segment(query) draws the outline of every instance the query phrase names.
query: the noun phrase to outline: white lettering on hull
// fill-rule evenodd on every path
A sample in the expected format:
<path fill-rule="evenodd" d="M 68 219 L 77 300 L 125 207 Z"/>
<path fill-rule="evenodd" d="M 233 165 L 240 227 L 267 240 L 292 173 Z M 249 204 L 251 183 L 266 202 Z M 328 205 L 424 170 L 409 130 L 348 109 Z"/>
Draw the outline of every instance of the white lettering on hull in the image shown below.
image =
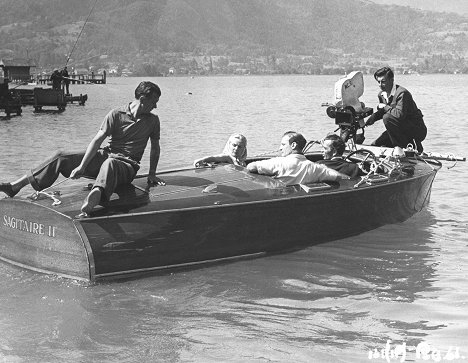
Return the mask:
<path fill-rule="evenodd" d="M 32 221 L 29 221 L 7 215 L 3 215 L 3 225 L 9 228 L 33 234 L 42 235 L 55 238 L 57 231 L 57 227 L 50 225 L 44 225 L 44 224 Z"/>

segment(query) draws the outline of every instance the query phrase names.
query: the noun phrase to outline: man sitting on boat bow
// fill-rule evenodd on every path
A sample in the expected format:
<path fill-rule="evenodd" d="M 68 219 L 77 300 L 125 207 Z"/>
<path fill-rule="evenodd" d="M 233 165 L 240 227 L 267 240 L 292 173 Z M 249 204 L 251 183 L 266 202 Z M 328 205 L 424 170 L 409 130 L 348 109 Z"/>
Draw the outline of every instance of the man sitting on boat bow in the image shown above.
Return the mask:
<path fill-rule="evenodd" d="M 323 165 L 311 162 L 303 155 L 302 151 L 306 144 L 306 140 L 302 134 L 291 131 L 287 131 L 282 137 L 280 146 L 281 156 L 265 160 L 253 162 L 247 165 L 247 171 L 254 173 L 271 176 L 283 182 L 288 185 L 314 183 L 328 181 L 337 181 L 343 179 L 350 179 L 350 177 L 337 171 L 331 169 Z"/>
<path fill-rule="evenodd" d="M 118 185 L 131 183 L 139 169 L 139 164 L 149 139 L 151 139 L 150 164 L 148 179 L 148 183 L 162 185 L 166 183 L 155 175 L 160 155 L 160 125 L 159 118 L 151 112 L 156 106 L 161 94 L 160 88 L 152 82 L 142 81 L 135 90 L 135 100 L 123 107 L 112 110 L 105 117 L 100 128 L 88 146 L 85 152 L 79 153 L 73 153 L 59 152 L 26 175 L 11 183 L 0 183 L 0 191 L 13 198 L 23 187 L 29 184 L 36 190 L 40 191 L 51 187 L 60 174 L 68 178 L 76 179 L 82 176 L 97 179 L 81 208 L 81 216 L 86 218 L 96 205 L 109 199 Z M 109 138 L 109 145 L 104 148 L 99 148 L 106 138 Z"/>

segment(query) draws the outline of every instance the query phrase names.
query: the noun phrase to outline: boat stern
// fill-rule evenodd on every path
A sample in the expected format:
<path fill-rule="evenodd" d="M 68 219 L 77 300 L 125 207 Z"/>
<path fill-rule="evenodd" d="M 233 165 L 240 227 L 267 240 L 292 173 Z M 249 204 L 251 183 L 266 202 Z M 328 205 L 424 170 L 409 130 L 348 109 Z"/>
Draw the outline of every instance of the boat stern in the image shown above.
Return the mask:
<path fill-rule="evenodd" d="M 0 200 L 0 259 L 25 268 L 45 273 L 49 273 L 86 281 L 91 280 L 92 260 L 88 255 L 88 250 L 83 239 L 72 218 L 65 215 L 53 209 L 26 199 L 18 198 L 8 198 Z"/>

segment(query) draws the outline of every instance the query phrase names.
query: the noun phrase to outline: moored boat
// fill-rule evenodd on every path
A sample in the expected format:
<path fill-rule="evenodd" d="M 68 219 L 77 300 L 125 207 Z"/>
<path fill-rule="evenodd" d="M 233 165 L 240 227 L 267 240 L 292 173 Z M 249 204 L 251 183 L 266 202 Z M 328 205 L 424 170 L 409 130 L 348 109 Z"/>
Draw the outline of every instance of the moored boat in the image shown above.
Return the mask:
<path fill-rule="evenodd" d="M 183 267 L 282 252 L 359 234 L 386 224 L 404 221 L 422 209 L 429 201 L 432 183 L 440 166 L 438 161 L 422 158 L 417 155 L 400 160 L 391 156 L 392 149 L 365 147 L 368 151 L 358 151 L 349 156 L 355 161 L 367 163 L 370 154 L 375 155 L 374 170 L 364 177 L 332 183 L 288 186 L 270 177 L 248 173 L 245 168 L 228 164 L 222 164 L 210 167 L 172 170 L 160 173 L 167 186 L 148 186 L 144 175 L 137 177 L 132 184 L 120 187 L 106 205 L 97 207 L 90 218 L 78 218 L 82 202 L 89 191 L 89 179 L 65 180 L 43 192 L 30 195 L 24 190 L 15 197 L 0 200 L 0 259 L 30 269 L 77 279 L 91 281 L 138 275 L 157 270 Z M 321 158 L 320 152 L 310 152 L 305 155 L 313 162 Z"/>

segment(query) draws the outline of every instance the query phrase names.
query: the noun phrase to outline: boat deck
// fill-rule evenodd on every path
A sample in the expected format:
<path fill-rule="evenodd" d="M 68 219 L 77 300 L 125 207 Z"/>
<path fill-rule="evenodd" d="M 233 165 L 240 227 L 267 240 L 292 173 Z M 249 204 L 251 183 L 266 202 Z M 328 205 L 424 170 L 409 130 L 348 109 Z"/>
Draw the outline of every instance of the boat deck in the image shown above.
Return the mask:
<path fill-rule="evenodd" d="M 145 175 L 138 176 L 131 185 L 125 185 L 118 188 L 107 203 L 97 206 L 90 217 L 97 218 L 116 216 L 127 214 L 144 213 L 183 209 L 198 208 L 254 202 L 264 202 L 270 200 L 287 199 L 355 190 L 355 185 L 360 181 L 360 177 L 349 180 L 343 180 L 339 182 L 287 186 L 271 177 L 253 174 L 238 166 L 221 164 L 213 167 L 199 168 L 191 168 L 167 171 L 157 174 L 166 182 L 166 186 L 149 186 Z M 37 201 L 30 199 L 33 194 L 29 187 L 27 191 L 23 191 L 14 199 L 21 198 L 28 202 L 51 209 L 72 219 L 76 219 L 80 212 L 81 205 L 92 187 L 92 180 L 82 178 L 78 180 L 65 180 L 47 190 L 47 194 L 52 195 L 59 200 L 61 204 L 55 205 L 53 198 L 41 194 Z M 407 161 L 416 168 L 413 176 L 404 178 L 416 178 L 422 174 L 430 173 L 430 166 L 414 161 Z M 364 183 L 357 188 L 362 189 L 375 187 L 375 185 Z M 399 175 L 388 180 L 390 182 L 403 177 Z"/>

